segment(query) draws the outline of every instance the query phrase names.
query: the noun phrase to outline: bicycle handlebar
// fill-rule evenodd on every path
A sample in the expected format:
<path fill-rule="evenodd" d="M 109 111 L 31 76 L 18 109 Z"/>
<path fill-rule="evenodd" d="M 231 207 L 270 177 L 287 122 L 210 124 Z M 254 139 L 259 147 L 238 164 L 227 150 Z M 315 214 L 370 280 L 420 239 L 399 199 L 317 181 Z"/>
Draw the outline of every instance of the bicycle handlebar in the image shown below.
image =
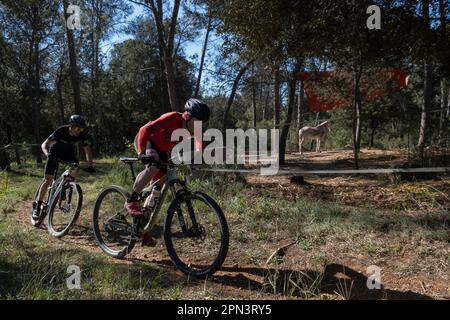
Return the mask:
<path fill-rule="evenodd" d="M 125 163 L 131 164 L 135 162 L 140 162 L 144 165 L 153 165 L 164 168 L 167 167 L 172 167 L 176 165 L 172 162 L 172 158 L 166 161 L 160 161 L 156 160 L 153 156 L 143 155 L 138 158 L 134 157 L 123 157 L 119 158 L 119 160 Z M 191 168 L 195 169 L 196 164 L 191 164 Z"/>
<path fill-rule="evenodd" d="M 64 161 L 59 158 L 57 158 L 57 160 L 59 163 L 63 163 L 68 165 L 70 168 L 70 170 L 72 170 L 76 168 L 78 168 L 86 172 L 91 173 L 95 173 L 95 168 L 92 166 L 83 167 L 78 163 L 69 163 Z"/>

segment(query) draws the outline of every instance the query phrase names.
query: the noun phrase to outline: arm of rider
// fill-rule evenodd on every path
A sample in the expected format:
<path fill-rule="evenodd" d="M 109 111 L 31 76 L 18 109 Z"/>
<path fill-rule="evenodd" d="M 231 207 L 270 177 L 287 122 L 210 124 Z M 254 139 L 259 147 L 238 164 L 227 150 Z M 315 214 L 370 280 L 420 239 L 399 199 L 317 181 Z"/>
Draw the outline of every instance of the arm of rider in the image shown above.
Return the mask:
<path fill-rule="evenodd" d="M 93 167 L 93 154 L 92 149 L 90 145 L 88 145 L 83 147 L 86 156 L 86 160 L 88 163 L 89 167 Z"/>
<path fill-rule="evenodd" d="M 88 163 L 89 167 L 85 170 L 90 173 L 95 173 L 96 171 L 94 167 L 93 166 L 93 154 L 92 149 L 90 145 L 87 145 L 83 147 L 86 157 L 86 159 Z"/>
<path fill-rule="evenodd" d="M 151 126 L 150 125 L 146 125 L 142 127 L 141 127 L 138 134 L 137 144 L 138 152 L 138 158 L 140 159 L 145 155 L 147 147 L 148 142 L 149 142 L 151 130 Z"/>
<path fill-rule="evenodd" d="M 49 151 L 51 147 L 51 146 L 55 144 L 56 142 L 49 139 L 47 139 L 42 143 L 41 148 L 42 150 L 46 157 L 47 156 L 48 158 L 50 151 Z"/>

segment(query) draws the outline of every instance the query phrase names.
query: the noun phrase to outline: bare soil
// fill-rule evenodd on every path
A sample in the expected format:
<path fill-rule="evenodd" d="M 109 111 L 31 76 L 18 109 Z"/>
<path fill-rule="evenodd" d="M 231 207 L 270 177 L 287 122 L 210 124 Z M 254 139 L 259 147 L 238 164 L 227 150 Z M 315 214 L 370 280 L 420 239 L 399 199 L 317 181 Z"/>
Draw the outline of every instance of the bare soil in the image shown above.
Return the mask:
<path fill-rule="evenodd" d="M 317 250 L 299 250 L 297 246 L 290 246 L 278 255 L 278 263 L 266 265 L 263 261 L 278 248 L 291 243 L 292 239 L 280 235 L 273 241 L 266 241 L 261 249 L 266 255 L 264 259 L 244 259 L 241 249 L 231 250 L 222 269 L 207 281 L 192 280 L 186 290 L 186 298 L 217 299 L 225 298 L 242 299 L 345 299 L 450 299 L 450 233 L 447 242 L 432 241 L 425 243 L 411 243 L 406 239 L 401 249 L 391 248 L 391 238 L 380 232 L 373 241 L 377 241 L 390 250 L 375 254 L 359 250 L 344 251 L 339 246 L 327 241 L 316 247 L 327 260 L 322 270 L 317 269 Z M 348 206 L 385 210 L 399 210 L 407 215 L 419 216 L 423 210 L 450 210 L 450 177 L 443 175 L 436 175 L 430 178 L 400 183 L 389 176 L 357 175 L 304 176 L 304 182 L 289 176 L 271 176 L 247 175 L 243 193 L 249 197 L 262 194 L 294 201 L 305 197 L 311 200 L 333 202 Z M 318 153 L 307 153 L 301 156 L 297 153 L 288 154 L 286 169 L 353 169 L 352 150 L 341 150 Z M 409 158 L 400 151 L 388 151 L 363 149 L 361 153 L 361 168 L 378 168 L 401 167 Z M 181 275 L 172 265 L 165 251 L 163 240 L 159 239 L 157 248 L 143 248 L 138 245 L 125 261 L 131 264 L 135 261 L 142 261 L 166 267 Z M 60 241 L 82 247 L 87 251 L 100 252 L 89 226 L 77 226 L 71 233 Z M 438 250 L 447 254 L 446 263 L 437 267 L 433 273 L 417 261 L 429 259 L 419 255 L 415 248 L 420 246 L 433 250 Z M 368 276 L 367 267 L 374 264 L 381 268 L 382 290 L 369 290 L 367 286 Z M 293 290 L 288 295 L 281 287 L 295 277 L 303 277 L 304 288 L 311 288 L 312 292 Z M 29 202 L 19 216 L 20 221 L 32 232 L 47 232 L 43 229 L 35 230 L 29 226 Z M 322 279 L 320 289 L 314 293 L 313 279 Z M 261 246 L 259 242 L 247 244 L 243 246 Z M 58 245 L 59 241 L 55 240 L 51 245 Z M 271 285 L 273 278 L 276 283 Z M 111 258 L 111 263 L 117 261 Z"/>

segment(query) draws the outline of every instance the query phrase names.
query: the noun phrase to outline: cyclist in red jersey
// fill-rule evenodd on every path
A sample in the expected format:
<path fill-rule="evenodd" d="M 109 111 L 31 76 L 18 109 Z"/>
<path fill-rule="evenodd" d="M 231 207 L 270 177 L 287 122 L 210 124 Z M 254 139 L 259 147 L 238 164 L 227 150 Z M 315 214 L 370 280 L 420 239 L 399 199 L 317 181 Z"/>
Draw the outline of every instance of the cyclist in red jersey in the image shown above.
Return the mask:
<path fill-rule="evenodd" d="M 153 157 L 156 161 L 167 161 L 167 153 L 175 147 L 178 142 L 171 141 L 172 133 L 177 129 L 187 129 L 192 136 L 194 132 L 194 121 L 208 121 L 210 116 L 210 110 L 208 106 L 200 100 L 191 98 L 185 103 L 185 113 L 175 112 L 171 112 L 164 114 L 156 120 L 148 122 L 147 124 L 140 128 L 137 141 L 138 157 L 147 156 Z M 145 169 L 137 175 L 133 188 L 132 194 L 125 204 L 125 208 L 131 216 L 139 216 L 143 214 L 138 200 L 143 189 L 151 182 L 162 178 L 165 174 L 157 166 L 151 165 L 146 165 Z M 153 207 L 160 194 L 160 186 L 156 185 L 152 191 L 151 195 L 145 201 L 144 206 Z"/>

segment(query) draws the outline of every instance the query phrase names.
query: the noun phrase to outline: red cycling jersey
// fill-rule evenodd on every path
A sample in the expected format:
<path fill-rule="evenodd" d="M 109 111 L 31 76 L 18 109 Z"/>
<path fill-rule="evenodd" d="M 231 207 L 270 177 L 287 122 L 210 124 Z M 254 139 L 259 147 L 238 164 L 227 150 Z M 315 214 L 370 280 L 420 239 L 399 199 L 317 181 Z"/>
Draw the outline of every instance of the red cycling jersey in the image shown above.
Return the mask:
<path fill-rule="evenodd" d="M 153 148 L 161 152 L 167 152 L 173 149 L 179 141 L 171 141 L 172 133 L 177 129 L 185 128 L 185 121 L 182 116 L 182 113 L 176 112 L 170 112 L 164 114 L 155 120 L 147 123 L 147 124 L 140 128 L 138 136 L 138 152 L 141 153 L 145 152 L 147 142 L 151 142 Z"/>

